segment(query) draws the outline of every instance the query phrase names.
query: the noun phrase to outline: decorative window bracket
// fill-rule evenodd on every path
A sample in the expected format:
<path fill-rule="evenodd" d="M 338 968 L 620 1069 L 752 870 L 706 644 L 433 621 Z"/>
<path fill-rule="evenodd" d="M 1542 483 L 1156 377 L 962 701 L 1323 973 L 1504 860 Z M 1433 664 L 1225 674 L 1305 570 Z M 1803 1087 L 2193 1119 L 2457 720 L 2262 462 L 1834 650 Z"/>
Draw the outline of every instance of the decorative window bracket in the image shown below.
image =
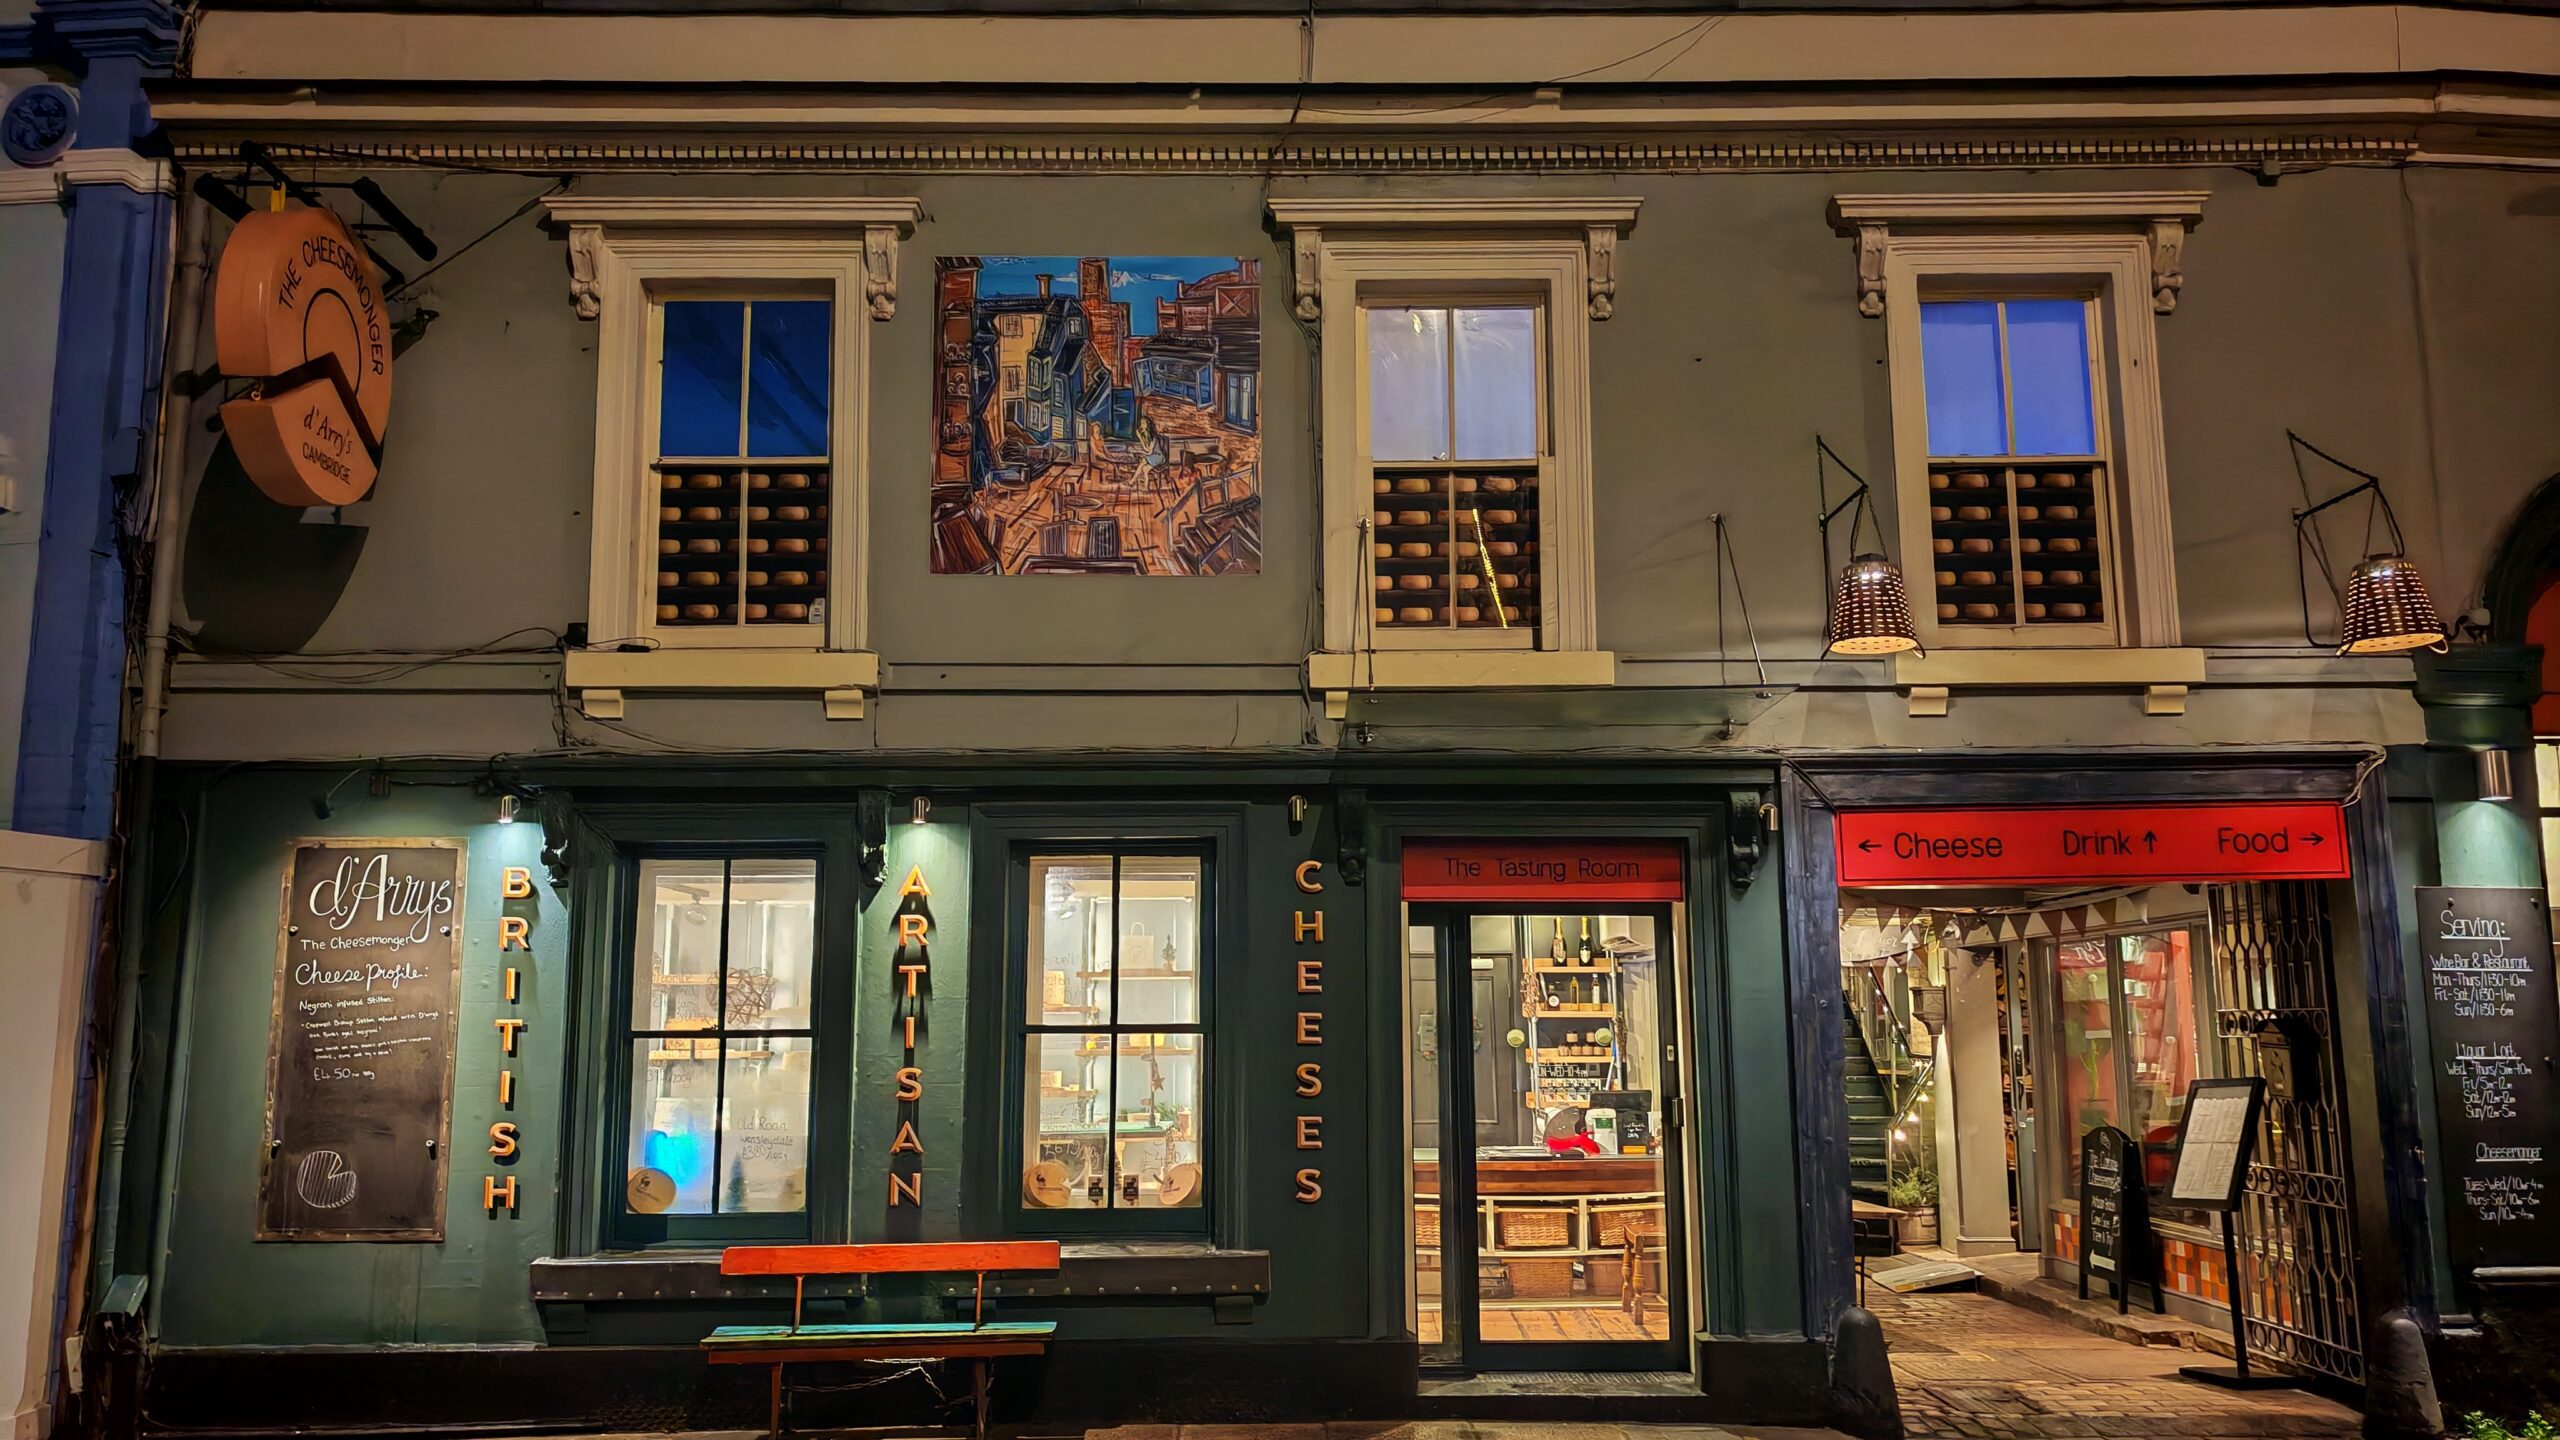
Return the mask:
<path fill-rule="evenodd" d="M 835 235 L 858 229 L 862 242 L 863 298 L 873 321 L 892 320 L 897 297 L 898 241 L 911 234 L 922 213 L 921 202 L 910 198 L 836 197 L 692 197 L 592 196 L 570 193 L 543 201 L 552 219 L 567 226 L 572 298 L 580 318 L 595 319 L 602 313 L 604 255 L 610 235 L 644 234 L 671 239 L 697 233 L 716 243 L 719 236 L 781 232 Z"/>
<path fill-rule="evenodd" d="M 1884 316 L 1887 240 L 1901 233 L 1980 233 L 2025 227 L 2039 233 L 2138 230 L 2145 238 L 2154 313 L 2172 314 L 2184 284 L 2183 247 L 2187 230 L 2200 221 L 2206 193 L 2187 191 L 2131 192 L 1896 194 L 1839 195 L 1832 202 L 1833 225 L 1857 240 L 1858 310 L 1869 319 Z"/>
<path fill-rule="evenodd" d="M 1391 231 L 1405 236 L 1421 231 L 1501 233 L 1579 231 L 1584 250 L 1585 299 L 1589 318 L 1603 321 L 1612 317 L 1617 279 L 1615 256 L 1619 234 L 1633 223 L 1640 201 L 1613 197 L 1565 198 L 1425 198 L 1274 199 L 1269 206 L 1274 219 L 1292 232 L 1294 314 L 1302 321 L 1316 324 L 1322 317 L 1322 257 L 1325 231 Z"/>

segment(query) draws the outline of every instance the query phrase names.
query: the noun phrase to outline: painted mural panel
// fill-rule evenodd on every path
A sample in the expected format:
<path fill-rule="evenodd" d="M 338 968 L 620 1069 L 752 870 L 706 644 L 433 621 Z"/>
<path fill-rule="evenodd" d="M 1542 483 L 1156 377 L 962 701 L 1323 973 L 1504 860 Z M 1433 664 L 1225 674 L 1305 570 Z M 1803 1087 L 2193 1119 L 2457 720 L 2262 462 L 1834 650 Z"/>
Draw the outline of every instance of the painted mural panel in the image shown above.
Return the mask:
<path fill-rule="evenodd" d="M 1260 263 L 1231 257 L 992 257 L 937 258 L 935 355 L 936 455 L 931 494 L 934 574 L 1253 575 L 1260 563 Z"/>

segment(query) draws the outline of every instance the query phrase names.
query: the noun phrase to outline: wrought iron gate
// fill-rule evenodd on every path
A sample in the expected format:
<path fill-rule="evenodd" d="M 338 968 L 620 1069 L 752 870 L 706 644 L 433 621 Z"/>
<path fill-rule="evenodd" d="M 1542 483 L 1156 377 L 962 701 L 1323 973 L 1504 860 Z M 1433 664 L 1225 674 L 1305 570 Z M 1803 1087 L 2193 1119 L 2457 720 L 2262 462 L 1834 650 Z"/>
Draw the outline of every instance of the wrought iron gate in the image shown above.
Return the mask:
<path fill-rule="evenodd" d="M 2298 1076 L 2292 1097 L 2268 1092 L 2238 1219 L 2240 1273 L 2228 1279 L 2245 1307 L 2250 1350 L 2279 1362 L 2361 1384 L 2363 1360 L 2356 1278 L 2357 1248 L 2335 1019 L 2330 917 L 2325 886 L 2304 882 L 2252 882 L 2209 887 L 2214 1000 L 2224 1076 L 2262 1075 L 2255 1033 L 2270 1021 L 2317 1036 L 2308 1056 L 2316 1073 Z"/>

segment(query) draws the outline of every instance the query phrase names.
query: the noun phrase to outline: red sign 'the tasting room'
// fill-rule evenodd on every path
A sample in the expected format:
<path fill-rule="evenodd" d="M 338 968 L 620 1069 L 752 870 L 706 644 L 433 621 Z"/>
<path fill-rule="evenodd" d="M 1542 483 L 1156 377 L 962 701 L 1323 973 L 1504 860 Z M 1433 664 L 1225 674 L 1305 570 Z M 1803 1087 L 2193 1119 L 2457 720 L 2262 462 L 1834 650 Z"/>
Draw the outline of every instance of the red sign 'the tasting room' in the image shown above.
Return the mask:
<path fill-rule="evenodd" d="M 1844 886 L 1877 885 L 2183 881 L 2250 879 L 2340 879 L 2348 875 L 2343 812 L 2333 803 L 2270 803 L 2266 804 L 1844 811 L 1837 818 L 1838 880 Z"/>

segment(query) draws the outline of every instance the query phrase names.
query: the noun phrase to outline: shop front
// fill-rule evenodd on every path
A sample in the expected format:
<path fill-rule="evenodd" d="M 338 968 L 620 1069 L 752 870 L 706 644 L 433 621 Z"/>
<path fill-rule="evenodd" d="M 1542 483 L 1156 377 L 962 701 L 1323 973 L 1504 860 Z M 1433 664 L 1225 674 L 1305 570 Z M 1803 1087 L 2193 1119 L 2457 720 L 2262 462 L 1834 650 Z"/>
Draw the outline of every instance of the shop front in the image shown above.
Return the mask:
<path fill-rule="evenodd" d="M 960 764 L 869 774 L 745 764 L 720 773 L 634 761 L 494 770 L 276 767 L 177 773 L 190 824 L 150 876 L 174 900 L 131 1001 L 143 1050 L 132 1123 L 111 1153 L 99 1270 L 144 1279 L 109 1365 L 162 1423 L 237 1429 L 354 1427 L 392 1407 L 422 1424 L 709 1425 L 760 1421 L 763 1385 L 703 1365 L 710 1329 L 786 1317 L 791 1284 L 719 1272 L 734 1245 L 1057 1238 L 1057 1274 L 990 1277 L 986 1297 L 1003 1319 L 1056 1321 L 1050 1352 L 998 1370 L 998 1416 L 1048 1422 L 1574 1412 L 1817 1421 L 1834 1413 L 1827 1350 L 1804 1284 L 1779 877 L 1760 865 L 1773 772 L 1403 763 L 1401 784 L 1335 767 L 1031 772 Z M 819 1322 L 940 1320 L 971 1299 L 971 1277 L 920 1275 L 813 1281 L 807 1318 Z M 814 1370 L 792 1413 L 805 1425 L 937 1414 L 927 1376 Z"/>
<path fill-rule="evenodd" d="M 1838 962 L 1844 1175 L 1857 1233 L 1841 1242 L 1871 1263 L 1896 1252 L 1998 1277 L 2040 1277 L 2242 1337 L 2253 1360 L 2345 1394 L 2406 1373 L 2375 1332 L 2396 1310 L 2432 1303 L 2411 1054 L 2410 978 L 2393 884 L 2393 817 L 2381 783 L 2351 755 L 2105 757 L 2062 767 L 2014 756 L 1940 769 L 1914 761 L 1810 767 L 1799 795 L 1813 862 L 1838 900 L 1826 938 Z M 2209 1101 L 2224 1093 L 2257 1093 L 2251 1123 L 2210 1143 Z M 2228 1196 L 2197 1186 L 2185 1167 L 2214 1143 L 2233 1146 Z"/>

